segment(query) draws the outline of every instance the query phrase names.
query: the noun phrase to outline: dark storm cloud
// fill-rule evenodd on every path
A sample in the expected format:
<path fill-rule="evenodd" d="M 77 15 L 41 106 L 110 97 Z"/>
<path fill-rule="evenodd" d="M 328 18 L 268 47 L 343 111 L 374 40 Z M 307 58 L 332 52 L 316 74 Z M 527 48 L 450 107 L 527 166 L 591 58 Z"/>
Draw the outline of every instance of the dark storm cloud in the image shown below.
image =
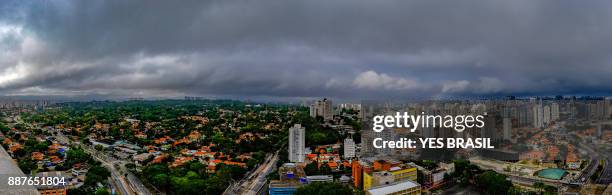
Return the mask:
<path fill-rule="evenodd" d="M 329 1 L 224 1 L 40 1 L 34 2 L 2 1 L 0 8 L 0 92 L 10 94 L 46 93 L 174 96 L 187 95 L 213 95 L 298 97 L 331 96 L 347 98 L 362 98 L 393 95 L 393 97 L 455 95 L 544 94 L 568 93 L 572 94 L 609 94 L 612 90 L 612 60 L 610 56 L 612 52 L 612 3 L 605 1 L 367 1 L 363 0 Z"/>

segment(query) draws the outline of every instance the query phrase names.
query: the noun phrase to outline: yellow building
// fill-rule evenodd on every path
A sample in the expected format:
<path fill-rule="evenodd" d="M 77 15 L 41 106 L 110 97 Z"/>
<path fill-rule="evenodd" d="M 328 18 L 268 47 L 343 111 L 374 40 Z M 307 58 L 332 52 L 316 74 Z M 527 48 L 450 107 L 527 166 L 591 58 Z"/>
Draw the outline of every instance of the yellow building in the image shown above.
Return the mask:
<path fill-rule="evenodd" d="M 364 171 L 363 174 L 363 189 L 366 190 L 370 189 L 372 186 L 372 182 L 373 178 L 372 175 Z"/>
<path fill-rule="evenodd" d="M 406 179 L 412 180 L 413 181 L 417 181 L 417 168 L 415 167 L 408 167 L 404 168 L 396 167 L 392 167 L 389 171 L 394 177 L 395 182 L 400 181 Z"/>
<path fill-rule="evenodd" d="M 408 166 L 401 166 L 403 167 L 395 166 L 397 167 L 392 167 L 387 171 L 382 171 L 369 173 L 364 170 L 363 177 L 363 189 L 366 190 L 382 185 L 385 185 L 390 183 L 397 182 L 405 180 L 410 180 L 416 183 L 417 179 L 417 171 L 416 167 Z"/>

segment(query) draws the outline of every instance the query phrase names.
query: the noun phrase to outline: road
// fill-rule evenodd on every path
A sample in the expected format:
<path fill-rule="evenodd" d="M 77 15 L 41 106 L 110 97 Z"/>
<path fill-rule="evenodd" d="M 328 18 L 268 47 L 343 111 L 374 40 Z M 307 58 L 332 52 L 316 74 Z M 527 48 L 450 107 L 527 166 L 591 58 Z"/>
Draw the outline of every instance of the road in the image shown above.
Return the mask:
<path fill-rule="evenodd" d="M 115 183 L 118 187 L 121 192 L 128 195 L 136 194 L 141 195 L 147 195 L 151 194 L 151 193 L 138 178 L 128 171 L 124 170 L 119 170 L 113 165 L 117 162 L 113 160 L 105 154 L 94 149 L 79 142 L 72 142 L 72 143 L 81 147 L 94 158 L 99 161 L 110 171 Z M 64 135 L 60 132 L 55 136 L 58 140 L 69 144 L 69 139 Z M 127 173 L 127 178 L 122 174 L 123 173 Z"/>
<path fill-rule="evenodd" d="M 61 131 L 53 130 L 58 134 L 54 137 L 59 141 L 67 144 L 71 143 L 79 146 L 97 160 L 101 162 L 111 173 L 112 179 L 116 186 L 122 194 L 130 195 L 134 194 L 143 195 L 148 195 L 152 193 L 147 188 L 140 180 L 140 179 L 127 170 L 123 164 L 120 165 L 121 170 L 117 170 L 114 165 L 116 162 L 122 162 L 112 158 L 107 155 L 79 142 L 71 142 Z M 34 128 L 31 123 L 25 123 L 19 116 L 15 118 L 17 123 L 21 123 L 26 124 L 30 128 Z M 35 127 L 40 128 L 42 127 Z"/>
<path fill-rule="evenodd" d="M 116 188 L 120 190 L 119 194 L 125 194 L 123 195 L 133 194 L 132 190 L 128 191 L 125 186 L 126 186 L 125 181 L 121 180 L 119 176 L 114 172 L 111 172 L 111 176 L 112 182 Z"/>
<path fill-rule="evenodd" d="M 583 183 L 589 180 L 589 178 L 595 173 L 597 166 L 598 168 L 599 162 L 600 160 L 598 156 L 594 156 L 590 161 L 589 165 L 582 171 L 580 176 L 574 181 L 576 182 Z"/>
<path fill-rule="evenodd" d="M 604 164 L 602 172 L 599 178 L 596 183 L 605 184 L 610 184 L 612 181 L 612 165 L 610 164 L 611 160 L 610 156 L 608 152 L 602 152 L 598 150 L 596 145 L 590 145 L 592 144 L 581 139 L 581 144 L 577 146 L 587 151 L 592 157 L 591 164 L 590 162 L 589 166 L 578 179 L 578 182 L 588 182 L 591 175 L 595 174 L 595 172 L 600 163 L 603 159 Z"/>
<path fill-rule="evenodd" d="M 609 162 L 612 162 L 612 158 L 608 157 L 604 160 L 604 168 L 600 177 L 598 181 L 598 183 L 603 184 L 608 184 L 612 183 L 612 164 Z"/>
<path fill-rule="evenodd" d="M 270 173 L 276 168 L 276 164 L 278 160 L 278 151 L 272 156 L 268 156 L 264 162 L 257 168 L 247 176 L 241 180 L 228 187 L 224 194 L 235 194 L 252 195 L 256 195 L 259 191 L 267 182 L 266 176 Z"/>
<path fill-rule="evenodd" d="M 105 166 L 111 173 L 111 177 L 121 193 L 128 195 L 130 195 L 137 194 L 132 189 L 126 180 L 118 170 L 114 167 L 112 163 L 103 158 L 95 151 L 90 150 L 88 147 L 84 147 L 81 143 L 77 142 L 70 142 L 70 141 L 63 133 L 59 132 L 56 133 L 58 134 L 54 137 L 59 141 L 65 143 L 70 143 L 75 144 L 81 147 L 95 159 L 101 162 L 103 166 Z"/>

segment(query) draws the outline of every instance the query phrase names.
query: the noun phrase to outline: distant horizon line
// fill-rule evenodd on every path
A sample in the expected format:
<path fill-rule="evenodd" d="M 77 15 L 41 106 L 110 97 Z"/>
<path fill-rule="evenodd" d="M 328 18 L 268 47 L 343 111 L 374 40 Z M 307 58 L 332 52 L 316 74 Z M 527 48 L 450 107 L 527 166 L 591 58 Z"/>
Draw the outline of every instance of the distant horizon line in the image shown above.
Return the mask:
<path fill-rule="evenodd" d="M 233 97 L 229 96 L 225 97 L 221 96 L 188 96 L 166 97 L 157 96 L 145 97 L 131 97 L 84 95 L 73 96 L 53 95 L 0 95 L 0 101 L 5 100 L 36 101 L 49 101 L 72 102 L 116 101 L 114 102 L 131 101 L 152 101 L 175 100 L 191 100 L 195 101 L 214 100 L 230 100 L 243 102 L 264 103 L 290 103 L 295 104 L 306 103 L 325 98 L 331 99 L 335 104 L 354 103 L 360 103 L 364 101 L 373 101 L 384 100 L 384 98 L 377 99 L 367 98 L 356 100 L 349 100 L 346 98 L 335 98 L 331 96 L 303 97 Z M 612 99 L 611 95 L 597 95 L 593 94 L 589 95 L 577 94 L 561 94 L 557 95 L 529 95 L 515 96 L 511 95 L 471 96 L 455 96 L 433 97 L 408 97 L 398 100 L 505 100 L 527 100 L 534 98 L 545 100 L 564 99 L 578 99 L 585 100 Z M 387 99 L 388 101 L 397 100 L 397 98 Z"/>

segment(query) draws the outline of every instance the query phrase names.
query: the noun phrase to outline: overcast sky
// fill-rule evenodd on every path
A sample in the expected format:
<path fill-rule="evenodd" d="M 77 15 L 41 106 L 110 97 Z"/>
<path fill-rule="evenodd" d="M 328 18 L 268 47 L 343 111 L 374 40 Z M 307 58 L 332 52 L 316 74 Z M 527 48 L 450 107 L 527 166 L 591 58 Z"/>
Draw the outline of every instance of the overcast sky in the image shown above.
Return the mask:
<path fill-rule="evenodd" d="M 572 0 L 454 1 L 316 0 L 294 1 L 281 0 L 245 1 L 222 0 L 216 1 L 41 1 L 1 0 L 0 5 L 0 95 L 97 95 L 127 97 L 180 97 L 186 95 L 225 97 L 263 97 L 286 98 L 323 96 L 350 99 L 382 97 L 523 95 L 588 94 L 612 94 L 612 1 L 578 1 Z"/>

